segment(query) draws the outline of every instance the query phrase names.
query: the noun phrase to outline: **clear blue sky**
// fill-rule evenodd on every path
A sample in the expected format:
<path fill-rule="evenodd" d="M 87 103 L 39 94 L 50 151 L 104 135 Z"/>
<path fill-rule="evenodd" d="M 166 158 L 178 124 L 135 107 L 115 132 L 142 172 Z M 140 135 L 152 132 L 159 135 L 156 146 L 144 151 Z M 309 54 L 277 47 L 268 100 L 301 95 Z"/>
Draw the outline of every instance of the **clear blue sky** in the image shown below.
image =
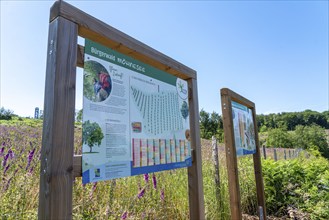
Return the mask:
<path fill-rule="evenodd" d="M 328 1 L 160 1 L 66 1 L 80 9 L 197 71 L 198 77 L 199 110 L 221 113 L 219 90 L 226 86 L 256 103 L 257 114 L 301 111 L 309 109 L 321 112 L 328 110 L 329 101 L 328 40 Z M 35 107 L 43 108 L 49 14 L 50 8 L 54 1 L 1 1 L 1 83 L 0 106 L 9 109 L 22 116 L 33 116 Z M 76 110 L 82 107 L 82 71 L 79 67 L 77 74 L 77 95 Z"/>

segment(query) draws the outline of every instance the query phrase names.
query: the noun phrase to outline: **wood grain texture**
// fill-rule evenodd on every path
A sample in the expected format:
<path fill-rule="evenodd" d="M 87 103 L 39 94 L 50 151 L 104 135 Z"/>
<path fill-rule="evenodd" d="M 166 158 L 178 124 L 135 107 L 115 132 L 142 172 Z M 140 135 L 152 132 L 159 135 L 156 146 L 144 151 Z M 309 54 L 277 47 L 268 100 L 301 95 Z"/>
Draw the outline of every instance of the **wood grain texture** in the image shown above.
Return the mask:
<path fill-rule="evenodd" d="M 82 155 L 74 155 L 73 162 L 73 176 L 74 178 L 78 177 L 82 177 Z"/>
<path fill-rule="evenodd" d="M 50 20 L 51 21 L 59 16 L 63 17 L 75 23 L 79 26 L 79 35 L 82 37 L 87 38 L 119 52 L 169 73 L 183 79 L 196 78 L 196 71 L 169 57 L 135 39 L 97 19 L 91 16 L 69 4 L 63 1 L 56 1 L 51 9 Z"/>
<path fill-rule="evenodd" d="M 83 68 L 84 68 L 84 47 L 80 45 L 78 45 L 77 52 L 77 66 Z"/>
<path fill-rule="evenodd" d="M 223 120 L 224 132 L 224 136 L 226 155 L 229 189 L 231 215 L 231 219 L 237 220 L 241 220 L 242 218 L 240 191 L 238 173 L 237 160 L 234 137 L 232 119 L 232 112 L 231 101 L 228 91 L 221 89 L 221 100 Z"/>
<path fill-rule="evenodd" d="M 257 199 L 259 208 L 260 207 L 262 207 L 262 216 L 259 210 L 258 211 L 258 215 L 263 217 L 264 220 L 268 219 L 267 218 L 266 211 L 265 196 L 263 178 L 261 161 L 260 144 L 259 140 L 257 123 L 256 118 L 256 108 L 255 105 L 252 109 L 254 128 L 255 132 L 256 152 L 257 153 L 253 154 L 254 169 L 256 183 Z"/>
<path fill-rule="evenodd" d="M 191 167 L 188 167 L 188 182 L 189 196 L 189 200 L 190 220 L 196 220 L 205 219 L 204 198 L 202 172 L 201 146 L 200 135 L 199 114 L 198 103 L 197 80 L 195 79 L 188 80 L 189 94 L 189 101 L 190 127 L 192 155 L 194 159 Z"/>
<path fill-rule="evenodd" d="M 59 17 L 52 21 L 49 26 L 47 62 L 44 107 L 44 114 L 41 159 L 40 183 L 39 200 L 39 206 L 38 215 L 39 219 L 71 219 L 72 217 L 73 158 L 74 136 L 75 95 L 77 51 L 77 33 L 78 29 L 76 24 L 63 18 Z"/>
<path fill-rule="evenodd" d="M 263 219 L 267 220 L 266 213 L 264 187 L 262 173 L 261 158 L 259 141 L 257 124 L 256 119 L 256 111 L 255 104 L 249 100 L 234 92 L 227 88 L 223 88 L 221 91 L 222 108 L 225 140 L 227 161 L 228 174 L 229 182 L 230 202 L 232 219 L 242 219 L 241 213 L 240 194 L 238 174 L 237 161 L 235 143 L 233 127 L 232 111 L 232 107 L 231 102 L 234 101 L 239 103 L 251 109 L 252 113 L 254 126 L 256 147 L 256 153 L 253 155 L 254 169 L 256 184 L 258 207 L 261 207 L 262 213 L 258 213 Z"/>

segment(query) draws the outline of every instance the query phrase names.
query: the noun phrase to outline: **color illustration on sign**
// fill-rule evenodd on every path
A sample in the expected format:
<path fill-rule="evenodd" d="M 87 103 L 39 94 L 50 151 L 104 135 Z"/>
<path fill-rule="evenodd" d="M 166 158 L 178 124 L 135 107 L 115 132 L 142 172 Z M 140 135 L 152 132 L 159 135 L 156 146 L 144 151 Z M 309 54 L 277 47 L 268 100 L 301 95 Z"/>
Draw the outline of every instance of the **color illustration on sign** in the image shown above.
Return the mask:
<path fill-rule="evenodd" d="M 243 105 L 240 104 L 236 102 L 232 101 L 232 114 L 234 130 L 234 135 L 236 150 L 237 155 L 240 156 L 250 154 L 254 154 L 256 151 L 255 132 L 253 120 L 252 110 Z"/>

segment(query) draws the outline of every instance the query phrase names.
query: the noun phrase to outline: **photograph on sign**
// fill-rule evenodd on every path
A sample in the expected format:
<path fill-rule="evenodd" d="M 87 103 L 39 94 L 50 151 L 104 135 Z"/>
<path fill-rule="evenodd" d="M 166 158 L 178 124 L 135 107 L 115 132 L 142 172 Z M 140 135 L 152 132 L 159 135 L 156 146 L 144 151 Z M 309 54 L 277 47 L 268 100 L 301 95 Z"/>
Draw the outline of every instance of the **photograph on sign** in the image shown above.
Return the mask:
<path fill-rule="evenodd" d="M 83 85 L 83 148 L 82 161 L 83 183 L 94 182 L 146 173 L 185 167 L 192 165 L 191 153 L 189 136 L 190 132 L 187 82 L 172 75 L 87 39 L 85 45 L 84 80 Z"/>
<path fill-rule="evenodd" d="M 237 156 L 252 154 L 256 153 L 255 131 L 254 126 L 252 110 L 249 108 L 243 105 L 236 102 L 232 101 L 232 115 L 234 132 L 234 136 L 236 151 Z"/>

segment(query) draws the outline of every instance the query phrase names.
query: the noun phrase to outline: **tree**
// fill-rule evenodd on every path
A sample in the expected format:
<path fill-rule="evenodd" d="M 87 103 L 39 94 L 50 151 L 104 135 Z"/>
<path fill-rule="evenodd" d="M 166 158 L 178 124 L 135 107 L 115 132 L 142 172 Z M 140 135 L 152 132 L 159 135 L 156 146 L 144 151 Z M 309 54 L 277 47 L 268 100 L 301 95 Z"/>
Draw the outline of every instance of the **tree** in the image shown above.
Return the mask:
<path fill-rule="evenodd" d="M 1 107 L 0 110 L 0 120 L 11 120 L 13 115 L 13 111 L 9 110 L 7 110 L 3 107 Z"/>
<path fill-rule="evenodd" d="M 306 126 L 298 125 L 295 130 L 294 133 L 293 142 L 295 146 L 301 148 L 306 149 L 310 149 L 314 148 L 320 152 L 324 157 L 329 158 L 329 145 L 327 140 L 327 136 L 325 132 L 325 129 L 321 127 L 318 125 Z"/>
<path fill-rule="evenodd" d="M 267 146 L 276 147 L 288 148 L 292 146 L 292 139 L 287 131 L 280 128 L 276 128 L 268 131 L 268 135 L 266 143 Z"/>
<path fill-rule="evenodd" d="M 78 111 L 76 120 L 78 121 L 76 122 L 82 122 L 83 110 L 84 109 L 82 109 Z"/>
<path fill-rule="evenodd" d="M 90 148 L 90 154 L 92 151 L 92 147 L 93 149 L 94 145 L 98 146 L 100 145 L 102 140 L 104 137 L 103 133 L 99 125 L 95 122 L 92 123 L 88 120 L 83 123 L 83 133 L 82 135 L 83 139 L 83 143 L 88 145 Z"/>

